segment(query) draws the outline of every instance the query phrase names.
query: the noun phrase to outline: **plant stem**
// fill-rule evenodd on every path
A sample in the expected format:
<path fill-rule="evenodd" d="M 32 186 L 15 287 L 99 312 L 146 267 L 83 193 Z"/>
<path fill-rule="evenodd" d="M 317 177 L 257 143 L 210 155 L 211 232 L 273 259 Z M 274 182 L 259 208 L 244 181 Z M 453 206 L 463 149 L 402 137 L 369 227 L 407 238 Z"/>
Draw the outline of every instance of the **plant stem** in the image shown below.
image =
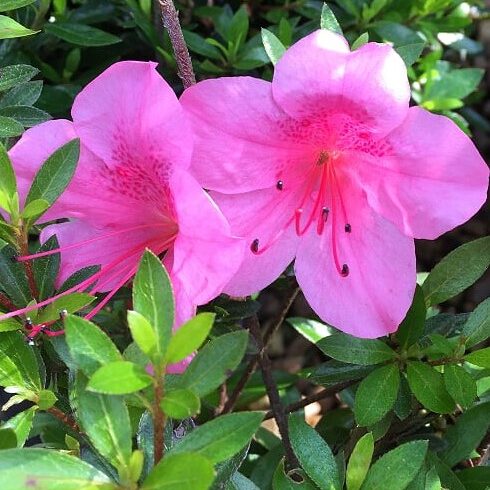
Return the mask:
<path fill-rule="evenodd" d="M 333 395 L 354 384 L 360 380 L 351 380 L 333 386 L 325 389 L 319 392 L 304 398 L 288 405 L 284 409 L 285 413 L 290 413 L 301 409 L 313 403 L 325 398 Z M 268 411 L 265 416 L 265 419 L 269 419 L 274 417 L 273 411 Z"/>
<path fill-rule="evenodd" d="M 179 76 L 182 80 L 185 89 L 196 83 L 195 77 L 190 56 L 182 31 L 179 20 L 178 13 L 172 0 L 159 0 L 160 7 L 164 26 L 168 31 L 177 64 Z"/>
<path fill-rule="evenodd" d="M 154 466 L 163 458 L 164 439 L 165 415 L 160 405 L 164 395 L 164 379 L 162 373 L 159 372 L 155 374 L 154 387 L 154 401 L 153 414 L 154 436 Z"/>
<path fill-rule="evenodd" d="M 38 291 L 34 275 L 32 264 L 31 260 L 27 260 L 23 262 L 25 271 L 27 278 L 30 291 L 31 295 L 33 299 L 38 300 Z M 23 226 L 19 239 L 19 247 L 21 255 L 29 255 L 28 240 L 28 232 Z"/>
<path fill-rule="evenodd" d="M 1 293 L 0 294 L 0 305 L 8 311 L 14 311 L 16 310 L 16 306 L 12 303 L 10 299 Z"/>
<path fill-rule="evenodd" d="M 289 469 L 299 468 L 299 463 L 294 453 L 290 442 L 287 418 L 284 408 L 281 402 L 277 386 L 272 375 L 272 368 L 270 359 L 267 354 L 263 341 L 258 320 L 256 314 L 248 320 L 249 326 L 249 330 L 254 338 L 260 353 L 258 361 L 262 372 L 262 375 L 274 417 L 278 426 L 284 448 L 286 464 Z"/>
<path fill-rule="evenodd" d="M 80 432 L 80 429 L 78 425 L 74 419 L 70 416 L 66 414 L 58 408 L 54 406 L 47 409 L 48 414 L 49 413 L 59 420 L 74 431 L 76 432 Z"/>
<path fill-rule="evenodd" d="M 236 404 L 244 388 L 251 377 L 256 370 L 259 363 L 259 359 L 262 353 L 259 351 L 250 361 L 246 367 L 245 371 L 232 392 L 224 406 L 220 414 L 225 414 L 231 412 Z M 263 338 L 263 349 L 265 350 L 274 334 L 284 321 L 289 310 L 300 291 L 300 287 L 296 287 L 292 291 L 285 304 L 278 318 L 266 331 Z"/>

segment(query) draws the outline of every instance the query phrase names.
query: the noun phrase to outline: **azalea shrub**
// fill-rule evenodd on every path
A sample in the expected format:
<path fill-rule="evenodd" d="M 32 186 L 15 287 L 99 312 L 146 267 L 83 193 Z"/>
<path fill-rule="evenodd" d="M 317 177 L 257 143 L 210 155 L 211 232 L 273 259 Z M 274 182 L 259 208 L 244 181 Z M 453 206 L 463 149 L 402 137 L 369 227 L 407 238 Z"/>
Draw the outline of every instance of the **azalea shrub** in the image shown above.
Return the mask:
<path fill-rule="evenodd" d="M 490 127 L 481 110 L 483 70 L 477 67 L 483 48 L 474 32 L 486 14 L 483 2 L 452 0 L 338 0 L 334 2 L 172 2 L 168 0 L 0 0 L 0 379 L 2 407 L 0 418 L 0 480 L 5 490 L 156 489 L 484 490 L 490 488 L 490 302 L 486 272 L 490 264 L 490 243 L 485 224 L 489 169 L 473 138 Z M 432 258 L 437 242 L 447 252 Z"/>

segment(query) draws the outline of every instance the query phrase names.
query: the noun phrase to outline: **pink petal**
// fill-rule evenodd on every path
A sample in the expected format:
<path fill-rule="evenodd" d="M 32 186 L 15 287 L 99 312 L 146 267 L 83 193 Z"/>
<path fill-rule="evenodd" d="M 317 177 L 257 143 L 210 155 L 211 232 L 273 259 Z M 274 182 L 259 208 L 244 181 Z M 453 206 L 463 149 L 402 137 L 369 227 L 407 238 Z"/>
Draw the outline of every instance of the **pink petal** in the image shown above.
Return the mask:
<path fill-rule="evenodd" d="M 379 213 L 397 225 L 404 234 L 417 238 L 432 239 L 468 220 L 486 202 L 489 174 L 488 167 L 469 138 L 449 119 L 443 116 L 433 114 L 420 108 L 412 107 L 402 125 L 385 138 L 389 148 L 385 157 L 370 158 L 360 154 L 355 169 L 367 193 L 370 205 Z"/>
<path fill-rule="evenodd" d="M 243 256 L 244 245 L 243 241 L 232 236 L 229 225 L 211 198 L 188 173 L 175 171 L 171 183 L 179 229 L 178 235 L 173 248 L 173 262 L 171 271 L 172 275 L 178 277 L 186 293 L 195 304 L 204 304 L 220 294 L 241 263 Z"/>
<path fill-rule="evenodd" d="M 308 302 L 317 314 L 326 322 L 345 332 L 358 337 L 367 338 L 380 337 L 395 331 L 403 319 L 411 303 L 415 286 L 415 257 L 413 240 L 401 234 L 395 226 L 372 211 L 361 191 L 345 180 L 342 189 L 349 221 L 352 227 L 351 233 L 344 233 L 344 221 L 337 219 L 337 243 L 340 262 L 349 265 L 349 275 L 343 278 L 335 267 L 332 250 L 332 217 L 331 215 L 320 238 L 313 228 L 300 243 L 295 264 L 296 277 Z"/>
<path fill-rule="evenodd" d="M 148 164 L 159 168 L 160 173 L 168 173 L 174 165 L 184 168 L 189 166 L 192 149 L 192 137 L 188 121 L 183 112 L 173 91 L 161 76 L 155 71 L 156 63 L 127 61 L 114 64 L 84 88 L 76 98 L 72 110 L 74 125 L 84 144 L 109 166 L 125 164 L 131 161 L 134 154 L 143 153 L 149 159 Z"/>
<path fill-rule="evenodd" d="M 337 130 L 339 124 L 337 114 L 349 115 L 350 119 L 365 126 L 369 131 L 383 135 L 401 123 L 407 113 L 410 96 L 410 89 L 404 62 L 392 48 L 386 44 L 368 43 L 350 54 L 346 42 L 342 37 L 328 31 L 319 30 L 304 38 L 287 50 L 276 66 L 272 87 L 274 98 L 281 107 L 294 117 L 309 115 L 313 120 L 324 119 L 325 133 Z"/>
<path fill-rule="evenodd" d="M 223 291 L 233 296 L 246 296 L 261 290 L 273 282 L 286 268 L 294 258 L 298 244 L 298 238 L 295 233 L 293 225 L 285 226 L 294 214 L 294 208 L 301 201 L 297 189 L 279 191 L 275 188 L 240 194 L 231 195 L 216 193 L 211 194 L 231 225 L 233 233 L 244 238 L 246 242 L 245 257 L 239 269 Z M 250 247 L 254 239 L 259 239 L 259 250 L 267 246 L 263 253 L 257 255 L 253 253 Z"/>
<path fill-rule="evenodd" d="M 297 168 L 301 169 L 303 161 L 312 159 L 312 152 L 305 139 L 309 134 L 299 121 L 293 120 L 278 107 L 271 96 L 271 83 L 250 77 L 231 77 L 203 81 L 186 90 L 180 100 L 184 108 L 191 118 L 196 139 L 192 163 L 192 171 L 204 188 L 224 192 L 243 192 L 273 186 L 284 172 L 291 173 Z"/>
<path fill-rule="evenodd" d="M 69 141 L 77 137 L 72 124 L 70 121 L 60 119 L 48 121 L 27 130 L 9 152 L 15 171 L 17 177 L 19 194 L 21 205 L 23 204 L 35 175 L 47 158 L 57 149 Z M 45 215 L 43 219 L 47 221 L 59 218 L 65 217 L 60 211 L 60 204 L 55 204 Z"/>

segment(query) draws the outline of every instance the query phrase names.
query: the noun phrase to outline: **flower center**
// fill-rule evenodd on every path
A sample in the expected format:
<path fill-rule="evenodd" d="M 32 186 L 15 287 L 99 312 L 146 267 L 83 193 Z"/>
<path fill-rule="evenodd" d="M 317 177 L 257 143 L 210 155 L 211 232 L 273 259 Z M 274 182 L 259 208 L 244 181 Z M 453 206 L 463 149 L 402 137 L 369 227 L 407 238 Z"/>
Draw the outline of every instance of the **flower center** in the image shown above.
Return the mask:
<path fill-rule="evenodd" d="M 262 254 L 276 242 L 288 227 L 294 225 L 297 236 L 303 236 L 316 222 L 316 232 L 319 236 L 323 234 L 327 222 L 331 219 L 331 248 L 333 261 L 338 272 L 342 277 L 347 277 L 349 273 L 349 265 L 340 261 L 338 241 L 339 243 L 338 228 L 339 220 L 344 221 L 343 231 L 348 234 L 352 232 L 352 227 L 348 219 L 336 168 L 341 163 L 342 153 L 335 150 L 331 151 L 322 150 L 313 166 L 309 169 L 304 182 L 304 191 L 298 205 L 285 224 L 271 240 L 261 247 L 259 238 L 254 239 L 251 245 L 252 252 L 258 255 Z M 276 191 L 283 191 L 287 183 L 279 179 L 276 184 Z"/>

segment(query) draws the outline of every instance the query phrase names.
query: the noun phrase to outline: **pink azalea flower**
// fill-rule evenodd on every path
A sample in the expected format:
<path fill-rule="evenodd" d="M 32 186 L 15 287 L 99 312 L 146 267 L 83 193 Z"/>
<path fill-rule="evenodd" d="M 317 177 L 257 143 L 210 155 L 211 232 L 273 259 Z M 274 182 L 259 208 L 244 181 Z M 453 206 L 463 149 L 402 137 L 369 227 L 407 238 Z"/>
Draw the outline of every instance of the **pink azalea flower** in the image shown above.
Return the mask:
<path fill-rule="evenodd" d="M 92 287 L 92 292 L 108 292 L 107 296 L 87 317 L 92 318 L 133 275 L 146 247 L 162 257 L 171 278 L 176 298 L 176 325 L 180 325 L 194 314 L 197 305 L 206 303 L 219 294 L 238 267 L 243 256 L 243 241 L 232 237 L 228 223 L 214 203 L 189 172 L 193 141 L 190 125 L 173 91 L 155 70 L 156 63 L 122 62 L 113 65 L 93 81 L 77 96 L 72 109 L 73 122 L 66 120 L 50 121 L 28 130 L 9 153 L 20 181 L 21 196 L 25 196 L 35 173 L 43 161 L 58 147 L 75 137 L 81 139 L 81 155 L 75 176 L 67 190 L 44 217 L 45 222 L 61 218 L 71 218 L 66 222 L 47 226 L 42 233 L 42 242 L 55 234 L 60 242 L 61 268 L 58 285 L 75 272 L 90 265 L 100 265 L 100 271 L 70 291 L 80 291 Z M 54 252 L 49 252 L 19 259 L 34 259 Z M 0 317 L 7 317 L 27 312 L 28 308 Z M 43 306 L 55 298 L 51 298 L 36 305 Z"/>
<path fill-rule="evenodd" d="M 469 219 L 485 201 L 488 182 L 488 169 L 469 138 L 449 119 L 409 105 L 410 89 L 404 62 L 391 47 L 384 44 L 370 43 L 351 53 L 344 37 L 322 29 L 306 37 L 287 50 L 276 66 L 272 83 L 249 77 L 237 77 L 206 80 L 188 89 L 180 100 L 191 117 L 196 137 L 192 170 L 204 187 L 214 191 L 212 195 L 232 225 L 232 232 L 248 239 L 250 249 L 240 269 L 224 290 L 231 295 L 248 295 L 272 283 L 294 258 L 296 277 L 309 303 L 323 320 L 355 336 L 373 338 L 395 331 L 411 304 L 415 283 L 414 238 L 434 238 Z"/>

